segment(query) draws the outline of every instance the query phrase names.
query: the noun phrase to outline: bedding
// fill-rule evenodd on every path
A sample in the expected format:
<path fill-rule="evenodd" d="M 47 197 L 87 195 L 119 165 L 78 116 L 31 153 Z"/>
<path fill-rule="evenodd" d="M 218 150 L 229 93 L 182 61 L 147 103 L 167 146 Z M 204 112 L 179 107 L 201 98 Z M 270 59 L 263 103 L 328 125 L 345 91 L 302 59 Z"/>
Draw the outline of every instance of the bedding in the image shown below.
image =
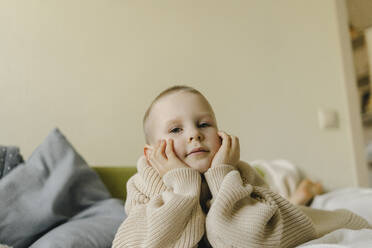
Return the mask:
<path fill-rule="evenodd" d="M 281 159 L 275 160 L 255 160 L 248 163 L 257 170 L 267 183 L 273 191 L 281 195 L 287 199 L 296 191 L 297 186 L 301 180 L 300 172 L 298 168 L 290 161 Z"/>
<path fill-rule="evenodd" d="M 344 188 L 316 196 L 312 202 L 311 207 L 314 208 L 326 210 L 347 209 L 357 214 L 365 219 L 372 225 L 372 213 L 371 209 L 372 203 L 372 188 Z M 276 193 L 277 192 L 286 198 L 293 193 L 300 179 L 298 170 L 296 166 L 287 160 L 275 160 L 271 161 L 263 160 L 256 160 L 249 163 L 256 169 L 259 169 L 260 173 Z M 350 248 L 372 247 L 372 229 L 355 230 L 341 229 L 330 233 L 318 239 L 305 243 L 299 247 L 314 248 L 327 247 L 337 248 L 352 247 Z"/>
<path fill-rule="evenodd" d="M 312 240 L 298 247 L 305 248 L 365 248 L 372 247 L 372 230 L 370 229 L 355 230 L 345 229 L 339 229 L 328 234 L 318 239 Z"/>
<path fill-rule="evenodd" d="M 371 209 L 372 203 L 372 188 L 346 188 L 342 189 L 336 190 L 315 197 L 310 207 L 327 210 L 347 209 L 359 215 L 368 221 L 371 226 L 372 224 L 372 213 Z M 353 230 L 345 229 L 339 229 L 328 234 L 318 239 L 305 243 L 299 247 L 312 248 L 361 248 L 372 247 L 372 229 Z"/>
<path fill-rule="evenodd" d="M 27 161 L 16 167 L 4 177 L 0 179 L 0 244 L 16 247 L 30 247 L 34 248 L 49 247 L 95 247 L 99 248 L 110 247 L 117 229 L 125 217 L 123 202 L 117 199 L 113 199 L 95 171 L 89 167 L 85 161 L 76 151 L 60 131 L 56 127 L 36 149 Z"/>
<path fill-rule="evenodd" d="M 315 208 L 327 210 L 333 210 L 342 208 L 347 209 L 359 215 L 368 221 L 371 226 L 372 224 L 372 188 L 343 188 L 329 192 L 325 194 L 319 195 L 315 197 L 311 205 L 312 208 Z"/>

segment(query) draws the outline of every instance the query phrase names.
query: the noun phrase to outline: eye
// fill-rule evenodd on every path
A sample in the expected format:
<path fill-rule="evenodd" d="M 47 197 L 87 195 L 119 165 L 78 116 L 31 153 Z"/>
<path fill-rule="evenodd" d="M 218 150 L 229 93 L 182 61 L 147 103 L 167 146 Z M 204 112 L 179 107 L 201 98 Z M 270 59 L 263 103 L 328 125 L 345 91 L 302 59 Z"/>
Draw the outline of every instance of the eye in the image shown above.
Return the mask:
<path fill-rule="evenodd" d="M 198 127 L 202 127 L 201 128 L 212 126 L 208 123 L 202 123 L 198 125 L 200 126 Z"/>
<path fill-rule="evenodd" d="M 181 130 L 181 128 L 177 127 L 172 129 L 171 128 L 170 133 L 179 133 Z"/>

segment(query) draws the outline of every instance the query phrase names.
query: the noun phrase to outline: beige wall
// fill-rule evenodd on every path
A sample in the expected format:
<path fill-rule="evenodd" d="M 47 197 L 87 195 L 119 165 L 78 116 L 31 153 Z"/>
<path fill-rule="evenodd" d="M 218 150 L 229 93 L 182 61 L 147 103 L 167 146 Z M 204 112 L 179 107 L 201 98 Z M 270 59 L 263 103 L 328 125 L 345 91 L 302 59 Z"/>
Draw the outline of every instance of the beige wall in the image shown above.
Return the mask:
<path fill-rule="evenodd" d="M 174 84 L 188 84 L 201 90 L 208 97 L 216 112 L 220 128 L 239 136 L 241 140 L 242 160 L 285 158 L 300 166 L 303 171 L 314 179 L 323 181 L 327 188 L 361 184 L 366 184 L 365 161 L 361 152 L 361 128 L 353 76 L 352 65 L 345 61 L 350 55 L 343 1 L 332 0 L 210 1 L 159 1 L 75 0 L 55 1 L 19 0 L 1 0 L 0 5 L 0 143 L 19 145 L 26 159 L 53 127 L 58 126 L 90 164 L 133 165 L 142 153 L 143 139 L 141 124 L 142 115 L 152 99 L 164 88 Z M 334 109 L 339 115 L 339 129 L 321 130 L 318 125 L 318 108 Z"/>

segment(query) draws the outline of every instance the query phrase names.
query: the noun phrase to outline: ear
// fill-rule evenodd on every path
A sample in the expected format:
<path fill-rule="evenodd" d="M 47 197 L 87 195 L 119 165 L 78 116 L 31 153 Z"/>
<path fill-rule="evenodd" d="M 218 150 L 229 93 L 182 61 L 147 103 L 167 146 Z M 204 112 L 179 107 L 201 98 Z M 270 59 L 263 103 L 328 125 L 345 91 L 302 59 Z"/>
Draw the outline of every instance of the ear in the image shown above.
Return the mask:
<path fill-rule="evenodd" d="M 149 160 L 149 158 L 151 153 L 153 149 L 153 147 L 147 144 L 144 146 L 144 155 L 146 158 L 148 162 Z"/>

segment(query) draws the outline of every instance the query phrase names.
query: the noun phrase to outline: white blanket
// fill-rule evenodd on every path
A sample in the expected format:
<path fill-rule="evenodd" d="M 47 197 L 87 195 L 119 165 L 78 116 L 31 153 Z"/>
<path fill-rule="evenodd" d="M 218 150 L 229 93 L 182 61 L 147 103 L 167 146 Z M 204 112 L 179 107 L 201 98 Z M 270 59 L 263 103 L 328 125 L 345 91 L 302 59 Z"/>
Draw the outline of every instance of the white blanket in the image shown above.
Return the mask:
<path fill-rule="evenodd" d="M 321 195 L 315 197 L 311 207 L 326 210 L 333 210 L 342 208 L 347 209 L 357 214 L 365 219 L 372 225 L 372 188 L 345 188 L 337 190 Z"/>
<path fill-rule="evenodd" d="M 327 210 L 333 210 L 342 208 L 347 209 L 363 217 L 372 225 L 372 189 L 368 188 L 347 188 L 343 189 L 337 190 L 318 196 L 316 196 L 311 206 L 312 207 Z M 314 248 L 365 248 L 372 247 L 372 229 L 353 230 L 345 229 L 339 229 L 320 238 L 306 243 L 299 247 Z"/>
<path fill-rule="evenodd" d="M 372 229 L 353 230 L 345 229 L 339 229 L 324 236 L 318 239 L 310 241 L 298 247 L 305 248 L 365 248 L 372 247 Z"/>

